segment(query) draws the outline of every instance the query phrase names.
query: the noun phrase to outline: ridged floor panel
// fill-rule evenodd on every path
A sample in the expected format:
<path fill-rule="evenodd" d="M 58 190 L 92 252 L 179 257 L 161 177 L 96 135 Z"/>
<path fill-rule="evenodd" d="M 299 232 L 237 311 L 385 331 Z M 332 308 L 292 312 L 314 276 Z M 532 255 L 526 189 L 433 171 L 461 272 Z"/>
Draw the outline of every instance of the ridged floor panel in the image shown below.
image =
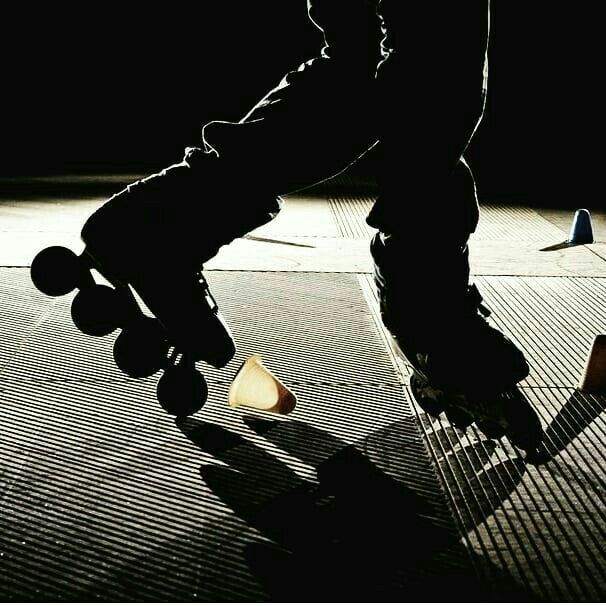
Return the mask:
<path fill-rule="evenodd" d="M 415 406 L 424 437 L 443 482 L 461 531 L 470 550 L 480 556 L 480 563 L 488 561 L 499 566 L 543 601 L 601 601 L 606 594 L 606 397 L 584 394 L 575 389 L 594 335 L 606 332 L 606 281 L 599 279 L 484 277 L 476 279 L 496 323 L 521 344 L 532 365 L 532 374 L 523 384 L 523 391 L 538 413 L 545 432 L 545 439 L 541 447 L 542 465 L 528 465 L 507 440 L 489 440 L 473 427 L 464 433 L 453 427 L 442 417 L 434 420 Z M 376 308 L 376 300 L 370 299 L 370 306 Z M 401 373 L 406 377 L 408 369 L 404 366 Z"/>
<path fill-rule="evenodd" d="M 111 337 L 96 340 L 76 333 L 69 317 L 69 297 L 55 301 L 38 297 L 29 282 L 27 270 L 0 270 L 0 310 L 6 319 L 14 313 L 14 292 L 21 293 L 16 323 L 9 328 L 16 347 L 7 350 L 0 380 L 0 426 L 2 430 L 0 477 L 0 597 L 6 601 L 146 601 L 373 600 L 444 599 L 453 591 L 467 599 L 486 600 L 503 595 L 528 597 L 533 594 L 487 560 L 483 563 L 492 573 L 478 578 L 479 560 L 463 543 L 411 407 L 355 275 L 216 272 L 209 279 L 240 344 L 240 356 L 261 352 L 267 365 L 298 394 L 299 406 L 288 418 L 262 415 L 226 406 L 227 390 L 237 363 L 222 371 L 208 372 L 210 400 L 200 413 L 179 426 L 159 408 L 154 395 L 156 379 L 126 380 L 111 363 Z M 451 582 L 446 586 L 440 581 L 446 573 Z"/>
<path fill-rule="evenodd" d="M 606 332 L 606 280 L 598 278 L 477 277 L 477 281 L 496 322 L 524 347 L 533 370 L 522 386 L 545 426 L 544 464 L 529 466 L 507 440 L 491 441 L 472 428 L 464 435 L 442 419 L 430 419 L 413 404 L 406 386 L 406 369 L 394 359 L 378 317 L 369 275 L 272 272 L 209 272 L 209 281 L 240 346 L 237 358 L 220 371 L 200 365 L 210 383 L 208 406 L 187 422 L 178 426 L 155 402 L 155 377 L 140 381 L 128 380 L 116 370 L 111 359 L 112 336 L 96 340 L 76 332 L 69 317 L 69 297 L 52 301 L 34 291 L 25 269 L 1 269 L 0 274 L 0 366 L 0 597 L 7 601 L 107 601 L 390 600 L 485 601 L 496 600 L 601 601 L 606 594 L 606 397 L 585 395 L 575 389 L 594 335 Z M 226 406 L 227 388 L 242 359 L 259 352 L 268 366 L 298 394 L 299 407 L 287 418 L 264 415 Z"/>

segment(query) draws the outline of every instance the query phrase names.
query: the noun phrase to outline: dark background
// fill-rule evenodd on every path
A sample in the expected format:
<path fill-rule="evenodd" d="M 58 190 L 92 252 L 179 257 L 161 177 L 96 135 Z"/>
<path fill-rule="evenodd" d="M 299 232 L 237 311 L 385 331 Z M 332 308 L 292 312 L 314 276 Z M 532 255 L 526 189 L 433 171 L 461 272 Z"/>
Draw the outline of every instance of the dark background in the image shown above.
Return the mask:
<path fill-rule="evenodd" d="M 2 126 L 0 175 L 10 176 L 68 172 L 130 172 L 156 170 L 181 159 L 184 146 L 199 144 L 201 124 L 211 119 L 237 119 L 286 72 L 317 51 L 321 37 L 307 19 L 305 0 L 243 1 L 203 2 L 184 7 L 176 3 L 153 9 L 153 4 L 42 6 L 6 9 L 1 25 L 2 75 Z M 600 156 L 596 96 L 600 72 L 593 25 L 600 18 L 579 4 L 560 6 L 556 3 L 493 0 L 490 57 L 491 65 L 487 112 L 470 154 L 483 198 L 522 199 L 539 204 L 564 200 L 596 198 Z M 359 170 L 373 170 L 369 160 Z"/>

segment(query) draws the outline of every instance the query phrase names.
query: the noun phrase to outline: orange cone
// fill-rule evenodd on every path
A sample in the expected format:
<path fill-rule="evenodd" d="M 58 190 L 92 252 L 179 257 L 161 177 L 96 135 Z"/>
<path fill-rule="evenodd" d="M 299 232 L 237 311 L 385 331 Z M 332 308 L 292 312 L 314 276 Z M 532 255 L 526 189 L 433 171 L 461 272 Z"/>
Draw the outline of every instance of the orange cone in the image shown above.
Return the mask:
<path fill-rule="evenodd" d="M 253 355 L 245 361 L 238 371 L 229 389 L 228 402 L 231 407 L 244 406 L 280 414 L 288 414 L 295 408 L 297 401 L 296 396 L 275 377 L 262 363 L 260 355 Z"/>
<path fill-rule="evenodd" d="M 586 364 L 584 372 L 579 384 L 578 389 L 584 392 L 597 395 L 606 395 L 606 335 L 598 335 L 594 340 Z"/>

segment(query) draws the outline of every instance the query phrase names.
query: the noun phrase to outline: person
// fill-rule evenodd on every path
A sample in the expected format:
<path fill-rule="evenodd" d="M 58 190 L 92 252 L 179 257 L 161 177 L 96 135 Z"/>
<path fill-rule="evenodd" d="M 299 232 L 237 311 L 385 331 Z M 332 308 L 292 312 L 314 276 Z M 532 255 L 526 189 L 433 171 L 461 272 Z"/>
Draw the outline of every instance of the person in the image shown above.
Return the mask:
<path fill-rule="evenodd" d="M 102 267 L 125 276 L 184 349 L 193 350 L 198 360 L 213 355 L 203 349 L 206 307 L 202 300 L 207 288 L 199 268 L 223 246 L 275 217 L 281 208 L 281 196 L 333 177 L 374 147 L 378 160 L 378 198 L 366 221 L 378 231 L 370 243 L 383 322 L 413 369 L 411 388 L 418 403 L 433 415 L 445 410 L 450 419 L 466 426 L 474 420 L 494 438 L 505 433 L 525 447 L 541 440 L 540 422 L 531 407 L 523 402 L 515 386 L 530 373 L 524 355 L 513 342 L 487 322 L 479 290 L 471 284 L 467 242 L 479 222 L 479 212 L 474 178 L 464 156 L 483 114 L 486 95 L 490 0 L 441 3 L 402 3 L 397 0 L 308 0 L 309 17 L 325 38 L 319 54 L 288 74 L 238 122 L 214 121 L 204 126 L 201 146 L 187 149 L 183 161 L 132 185 L 110 199 L 86 223 L 81 236 Z M 219 366 L 234 354 L 228 343 L 216 362 Z"/>

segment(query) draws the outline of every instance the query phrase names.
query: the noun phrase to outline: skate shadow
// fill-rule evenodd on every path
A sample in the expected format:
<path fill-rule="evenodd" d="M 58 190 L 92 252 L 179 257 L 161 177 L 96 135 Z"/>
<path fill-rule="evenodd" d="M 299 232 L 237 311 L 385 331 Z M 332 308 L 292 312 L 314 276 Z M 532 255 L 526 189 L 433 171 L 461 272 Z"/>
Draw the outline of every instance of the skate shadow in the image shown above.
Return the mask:
<path fill-rule="evenodd" d="M 268 442 L 267 450 L 219 426 L 190 419 L 180 425 L 181 431 L 204 452 L 213 456 L 222 464 L 202 464 L 200 475 L 205 485 L 243 521 L 262 535 L 263 540 L 249 540 L 244 547 L 244 557 L 252 574 L 261 584 L 271 600 L 286 601 L 453 601 L 480 601 L 506 598 L 510 601 L 533 600 L 533 596 L 487 559 L 481 563 L 484 570 L 490 570 L 490 583 L 481 581 L 474 572 L 457 530 L 444 505 L 415 486 L 414 463 L 418 458 L 419 442 L 411 439 L 410 424 L 395 423 L 366 438 L 362 444 L 349 444 L 313 426 L 297 421 L 269 421 L 247 416 L 246 424 Z M 485 446 L 472 453 L 476 445 L 469 445 L 469 459 L 476 461 L 474 476 L 480 484 L 494 484 L 497 476 L 509 477 L 509 484 L 500 479 L 501 491 L 493 492 L 469 518 L 466 530 L 474 529 L 493 514 L 515 487 L 513 469 L 493 465 L 488 477 L 478 471 L 481 460 L 488 455 Z M 277 452 L 284 452 L 300 461 L 306 469 L 315 471 L 315 478 L 308 481 L 278 457 Z M 486 493 L 471 483 L 470 489 Z"/>
<path fill-rule="evenodd" d="M 459 441 L 463 432 L 451 426 L 443 426 L 439 429 L 427 433 L 428 446 L 436 454 L 440 467 L 447 470 L 450 483 L 456 486 L 458 490 L 452 491 L 451 496 L 459 513 L 460 521 L 466 531 L 471 532 L 477 529 L 515 493 L 522 481 L 526 472 L 526 463 L 522 458 L 494 457 L 498 450 L 497 442 L 491 439 L 478 439 L 472 443 L 464 444 Z M 491 544 L 492 537 L 486 535 L 488 548 L 495 549 Z"/>
<path fill-rule="evenodd" d="M 553 418 L 545 430 L 545 437 L 538 453 L 541 463 L 546 463 L 552 460 L 563 451 L 580 435 L 589 428 L 606 409 L 606 397 L 586 394 L 575 389 L 566 402 Z"/>

